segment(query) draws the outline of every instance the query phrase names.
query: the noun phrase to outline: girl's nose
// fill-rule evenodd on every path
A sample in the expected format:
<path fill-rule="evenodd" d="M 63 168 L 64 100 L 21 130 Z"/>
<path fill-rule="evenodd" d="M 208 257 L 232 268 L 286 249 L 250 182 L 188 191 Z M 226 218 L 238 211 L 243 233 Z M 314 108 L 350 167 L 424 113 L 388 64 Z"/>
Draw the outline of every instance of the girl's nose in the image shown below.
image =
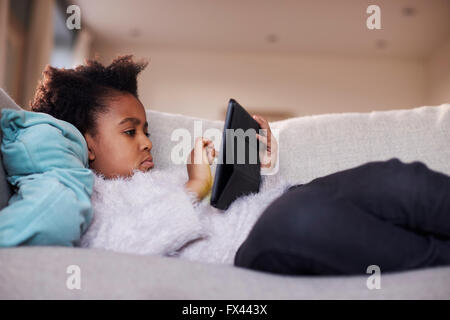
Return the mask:
<path fill-rule="evenodd" d="M 148 137 L 145 137 L 144 142 L 143 140 L 143 145 L 142 145 L 144 150 L 149 150 L 149 152 L 152 148 L 152 143 Z"/>

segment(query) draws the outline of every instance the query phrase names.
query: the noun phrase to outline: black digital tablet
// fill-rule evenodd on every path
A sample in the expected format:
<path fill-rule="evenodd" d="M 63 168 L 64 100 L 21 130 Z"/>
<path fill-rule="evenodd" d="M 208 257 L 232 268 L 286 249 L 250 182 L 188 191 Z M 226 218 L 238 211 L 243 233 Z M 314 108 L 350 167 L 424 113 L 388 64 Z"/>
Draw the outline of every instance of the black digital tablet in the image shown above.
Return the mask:
<path fill-rule="evenodd" d="M 261 178 L 259 152 L 259 145 L 256 136 L 260 129 L 258 122 L 234 99 L 230 99 L 229 102 L 224 125 L 222 142 L 214 179 L 211 195 L 210 204 L 219 209 L 226 210 L 233 201 L 242 196 L 252 193 L 258 193 L 261 182 Z"/>

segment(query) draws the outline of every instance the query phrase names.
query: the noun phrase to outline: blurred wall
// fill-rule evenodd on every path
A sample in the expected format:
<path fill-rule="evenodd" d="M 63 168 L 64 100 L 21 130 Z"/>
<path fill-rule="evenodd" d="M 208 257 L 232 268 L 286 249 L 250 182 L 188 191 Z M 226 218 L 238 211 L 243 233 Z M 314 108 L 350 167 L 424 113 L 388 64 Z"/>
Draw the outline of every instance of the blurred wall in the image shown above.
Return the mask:
<path fill-rule="evenodd" d="M 54 0 L 41 0 L 37 1 L 33 1 L 32 13 L 29 32 L 27 36 L 27 45 L 25 67 L 25 80 L 22 104 L 23 108 L 28 108 L 30 102 L 33 98 L 38 82 L 42 77 L 42 73 L 46 65 L 50 63 L 50 59 L 53 46 L 53 18 Z"/>
<path fill-rule="evenodd" d="M 442 102 L 450 103 L 450 38 L 440 46 L 431 56 L 426 63 L 427 71 L 427 85 L 428 89 L 427 96 L 427 103 L 432 105 L 444 103 Z"/>
<path fill-rule="evenodd" d="M 374 110 L 381 110 L 418 107 L 425 104 L 427 91 L 425 80 L 426 71 L 423 61 L 388 58 L 369 58 L 324 56 L 249 54 L 165 50 L 146 48 L 119 48 L 96 41 L 90 55 L 97 55 L 103 63 L 108 63 L 119 54 L 134 54 L 136 58 L 150 59 L 150 63 L 139 79 L 139 91 L 141 99 L 146 108 L 173 113 L 179 113 L 211 119 L 223 119 L 227 101 L 231 96 L 249 110 L 256 112 L 269 109 L 283 110 L 295 116 L 336 112 L 366 112 Z"/>
<path fill-rule="evenodd" d="M 6 65 L 5 66 L 6 60 L 6 40 L 8 24 L 8 9 L 9 5 L 8 0 L 0 0 L 0 88 L 4 88 L 5 85 L 4 81 Z"/>

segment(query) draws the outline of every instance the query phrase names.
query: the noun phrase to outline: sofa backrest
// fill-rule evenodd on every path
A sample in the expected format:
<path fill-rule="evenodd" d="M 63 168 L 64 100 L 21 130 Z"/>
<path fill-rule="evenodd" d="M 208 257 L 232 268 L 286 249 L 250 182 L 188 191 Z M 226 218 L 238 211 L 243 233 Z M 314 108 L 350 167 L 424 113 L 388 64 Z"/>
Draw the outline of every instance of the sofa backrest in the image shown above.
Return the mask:
<path fill-rule="evenodd" d="M 11 188 L 6 179 L 3 164 L 1 152 L 0 153 L 0 210 L 6 206 L 10 197 L 12 193 Z M 3 108 L 13 109 L 21 109 L 6 93 L 3 89 L 0 88 L 0 113 Z M 2 138 L 1 127 L 0 130 L 0 142 Z M 1 118 L 1 112 L 0 115 Z"/>
<path fill-rule="evenodd" d="M 417 108 L 361 113 L 338 113 L 298 117 L 270 123 L 271 128 L 279 131 L 279 173 L 291 183 L 307 183 L 315 178 L 357 166 L 367 162 L 387 160 L 396 157 L 405 162 L 422 161 L 431 169 L 450 175 L 450 103 L 437 106 L 426 106 Z M 156 168 L 169 168 L 176 165 L 171 161 L 171 154 L 180 142 L 174 134 L 174 141 L 170 140 L 176 129 L 185 129 L 193 135 L 195 120 L 202 128 L 200 134 L 205 134 L 205 130 L 212 128 L 223 129 L 224 121 L 208 120 L 176 114 L 147 110 L 147 118 L 153 146 L 152 151 Z M 216 149 L 220 151 L 221 136 L 215 145 Z"/>

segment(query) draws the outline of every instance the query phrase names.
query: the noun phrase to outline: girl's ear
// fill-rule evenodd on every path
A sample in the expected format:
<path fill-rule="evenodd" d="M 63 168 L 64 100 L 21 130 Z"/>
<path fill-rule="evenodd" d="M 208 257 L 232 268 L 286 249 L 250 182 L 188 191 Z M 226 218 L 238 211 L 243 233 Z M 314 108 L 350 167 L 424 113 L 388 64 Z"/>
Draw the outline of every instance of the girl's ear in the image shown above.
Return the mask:
<path fill-rule="evenodd" d="M 89 161 L 94 161 L 96 157 L 95 154 L 94 147 L 95 143 L 93 137 L 88 133 L 87 132 L 84 136 L 87 144 L 88 150 L 88 157 Z"/>

